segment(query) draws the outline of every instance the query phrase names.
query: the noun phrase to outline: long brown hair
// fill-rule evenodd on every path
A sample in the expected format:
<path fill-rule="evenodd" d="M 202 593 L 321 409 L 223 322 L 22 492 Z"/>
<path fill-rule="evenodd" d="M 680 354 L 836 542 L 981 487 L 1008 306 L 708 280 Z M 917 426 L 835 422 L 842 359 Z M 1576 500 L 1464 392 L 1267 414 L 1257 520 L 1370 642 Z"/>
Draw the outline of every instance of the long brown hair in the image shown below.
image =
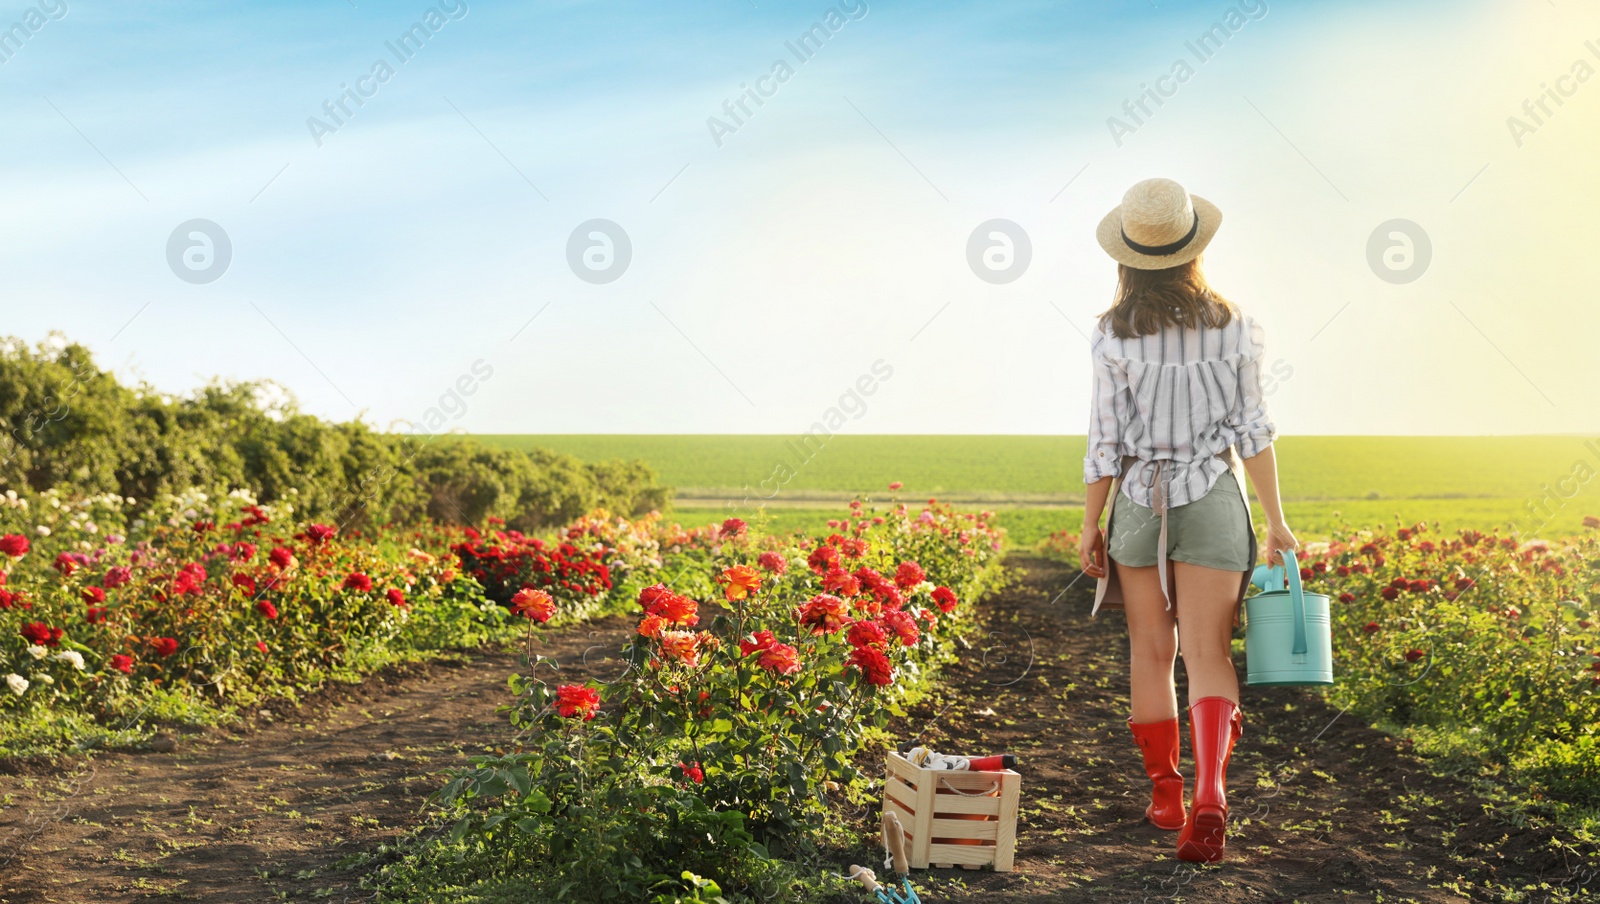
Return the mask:
<path fill-rule="evenodd" d="M 1116 338 L 1133 338 L 1157 332 L 1164 326 L 1219 328 L 1228 324 L 1234 313 L 1234 305 L 1210 289 L 1200 268 L 1200 258 L 1189 262 L 1170 268 L 1150 270 L 1138 269 L 1119 264 L 1119 280 L 1112 307 L 1101 315 L 1101 324 L 1109 323 Z"/>

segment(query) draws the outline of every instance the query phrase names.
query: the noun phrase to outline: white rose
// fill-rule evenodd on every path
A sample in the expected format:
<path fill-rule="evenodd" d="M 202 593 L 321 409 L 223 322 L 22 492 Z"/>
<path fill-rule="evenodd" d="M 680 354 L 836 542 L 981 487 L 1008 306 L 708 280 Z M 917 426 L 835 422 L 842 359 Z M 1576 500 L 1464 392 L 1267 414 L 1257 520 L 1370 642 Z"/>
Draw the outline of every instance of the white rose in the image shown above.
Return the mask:
<path fill-rule="evenodd" d="M 70 663 L 75 668 L 79 670 L 85 670 L 85 662 L 82 656 L 79 652 L 72 650 L 64 650 L 52 657 L 53 659 Z"/>
<path fill-rule="evenodd" d="M 51 530 L 48 526 L 40 525 L 36 528 L 38 536 L 47 537 L 51 535 Z"/>
<path fill-rule="evenodd" d="M 29 681 L 16 674 L 8 674 L 5 680 L 11 691 L 16 695 L 20 695 L 26 691 L 29 686 Z"/>
<path fill-rule="evenodd" d="M 44 659 L 48 652 L 44 646 L 36 645 L 30 645 L 27 649 L 28 654 L 36 660 L 40 660 Z"/>

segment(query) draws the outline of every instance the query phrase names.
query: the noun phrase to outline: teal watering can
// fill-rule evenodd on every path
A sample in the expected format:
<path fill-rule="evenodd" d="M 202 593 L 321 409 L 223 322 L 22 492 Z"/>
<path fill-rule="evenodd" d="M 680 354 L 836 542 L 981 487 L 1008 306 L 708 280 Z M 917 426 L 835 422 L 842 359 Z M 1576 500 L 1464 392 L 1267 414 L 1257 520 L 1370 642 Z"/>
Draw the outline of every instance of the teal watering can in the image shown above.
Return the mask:
<path fill-rule="evenodd" d="M 1253 572 L 1251 582 L 1263 591 L 1245 600 L 1247 685 L 1333 685 L 1330 603 L 1328 595 L 1303 592 L 1299 568 L 1291 550 L 1282 550 L 1284 565 L 1258 565 Z M 1284 587 L 1285 574 L 1288 579 L 1288 589 Z"/>

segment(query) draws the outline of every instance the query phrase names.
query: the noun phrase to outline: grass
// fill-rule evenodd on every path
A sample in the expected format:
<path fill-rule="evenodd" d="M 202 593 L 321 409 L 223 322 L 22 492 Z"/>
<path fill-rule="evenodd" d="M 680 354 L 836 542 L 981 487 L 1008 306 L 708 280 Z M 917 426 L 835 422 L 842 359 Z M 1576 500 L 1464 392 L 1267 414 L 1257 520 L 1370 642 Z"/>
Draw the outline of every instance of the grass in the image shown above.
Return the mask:
<path fill-rule="evenodd" d="M 859 493 L 887 500 L 889 481 L 904 482 L 900 496 L 913 502 L 930 496 L 994 509 L 1014 545 L 1028 545 L 1059 527 L 1076 530 L 1081 521 L 1083 437 L 995 436 L 837 435 L 828 439 L 775 435 L 484 435 L 481 440 L 512 447 L 544 446 L 591 461 L 622 457 L 645 459 L 678 491 L 675 516 L 686 521 L 711 521 L 764 508 L 773 526 L 816 528 L 839 511 L 833 504 Z M 1600 471 L 1600 442 L 1579 436 L 1419 437 L 1290 436 L 1277 441 L 1282 496 L 1290 523 L 1304 541 L 1328 535 L 1342 520 L 1360 526 L 1437 520 L 1443 530 L 1501 528 L 1548 536 L 1578 533 L 1585 515 L 1600 514 L 1600 482 L 1588 479 Z"/>

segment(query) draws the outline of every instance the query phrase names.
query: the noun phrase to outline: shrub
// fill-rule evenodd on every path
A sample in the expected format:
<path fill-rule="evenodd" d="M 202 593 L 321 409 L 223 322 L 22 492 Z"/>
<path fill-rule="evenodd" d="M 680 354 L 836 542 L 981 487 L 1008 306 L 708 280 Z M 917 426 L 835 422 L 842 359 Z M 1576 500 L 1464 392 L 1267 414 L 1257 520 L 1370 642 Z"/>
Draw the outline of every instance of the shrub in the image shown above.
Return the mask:
<path fill-rule="evenodd" d="M 110 494 L 142 504 L 199 488 L 218 496 L 240 489 L 267 504 L 292 501 L 302 517 L 350 527 L 433 522 L 476 526 L 495 516 L 524 531 L 563 524 L 598 507 L 631 516 L 663 507 L 669 495 L 644 463 L 616 461 L 592 464 L 546 450 L 513 451 L 450 435 L 380 433 L 359 422 L 331 424 L 299 411 L 287 393 L 266 382 L 213 383 L 188 396 L 165 396 L 146 386 L 127 387 L 97 367 L 84 347 L 54 338 L 34 349 L 15 339 L 0 340 L 0 489 L 27 495 L 55 489 L 64 499 Z"/>
<path fill-rule="evenodd" d="M 623 652 L 630 666 L 607 684 L 549 686 L 539 675 L 537 656 L 511 681 L 518 698 L 510 717 L 527 739 L 525 750 L 476 758 L 452 773 L 438 797 L 443 817 L 455 822 L 447 840 L 422 847 L 378 877 L 395 899 L 426 899 L 443 880 L 456 895 L 516 880 L 525 893 L 551 901 L 638 900 L 667 886 L 681 899 L 684 870 L 709 877 L 729 893 L 798 900 L 801 886 L 795 861 L 813 852 L 830 827 L 831 800 L 861 790 L 867 780 L 851 761 L 900 701 L 919 690 L 929 669 L 952 656 L 968 603 L 997 584 L 999 535 L 980 518 L 935 506 L 914 515 L 902 507 L 883 515 L 864 511 L 858 502 L 828 537 L 756 538 L 737 521 L 697 533 L 662 528 L 659 543 L 681 548 L 719 599 L 696 599 L 680 584 L 646 586 L 637 597 L 639 625 Z"/>

